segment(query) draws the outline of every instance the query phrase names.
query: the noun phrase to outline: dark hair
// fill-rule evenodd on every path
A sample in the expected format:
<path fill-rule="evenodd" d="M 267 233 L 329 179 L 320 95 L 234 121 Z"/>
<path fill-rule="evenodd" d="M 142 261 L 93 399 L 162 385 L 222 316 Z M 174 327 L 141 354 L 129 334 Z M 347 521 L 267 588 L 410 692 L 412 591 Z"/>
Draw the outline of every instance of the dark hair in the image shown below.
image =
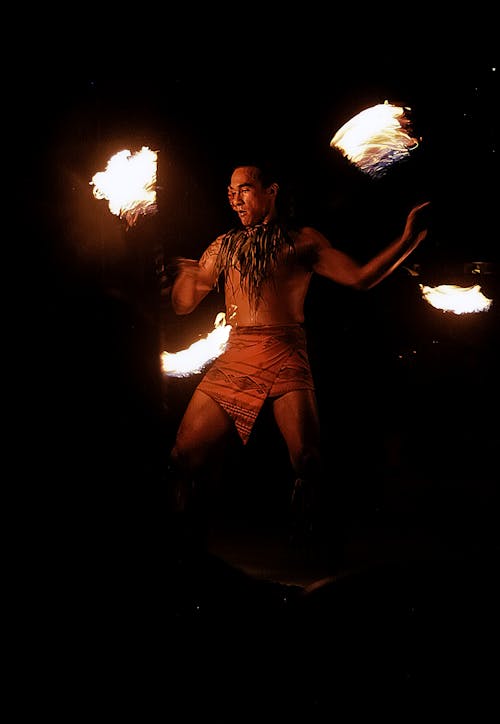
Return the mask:
<path fill-rule="evenodd" d="M 258 169 L 259 173 L 259 178 L 265 189 L 275 182 L 281 186 L 281 175 L 275 163 L 266 159 L 266 160 L 255 158 L 247 158 L 249 159 L 244 159 L 233 165 L 233 170 L 242 167 L 252 167 Z"/>
<path fill-rule="evenodd" d="M 279 188 L 276 198 L 276 211 L 281 220 L 291 222 L 294 215 L 294 204 L 292 196 L 292 192 L 285 178 L 285 174 L 282 166 L 278 162 L 267 157 L 263 159 L 259 157 L 251 156 L 239 161 L 233 165 L 232 169 L 243 167 L 252 167 L 258 169 L 259 173 L 259 178 L 264 188 L 268 188 L 272 183 L 277 183 Z"/>

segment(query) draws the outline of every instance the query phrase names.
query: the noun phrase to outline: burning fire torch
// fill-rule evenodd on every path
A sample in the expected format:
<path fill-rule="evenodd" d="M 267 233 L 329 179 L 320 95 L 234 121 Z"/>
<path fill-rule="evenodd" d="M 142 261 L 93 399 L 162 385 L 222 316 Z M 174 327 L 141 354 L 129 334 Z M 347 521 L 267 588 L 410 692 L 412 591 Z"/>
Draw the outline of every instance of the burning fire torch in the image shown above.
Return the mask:
<path fill-rule="evenodd" d="M 342 126 L 335 134 L 330 142 L 330 147 L 335 148 L 350 161 L 364 172 L 374 178 L 384 175 L 390 166 L 409 158 L 411 152 L 419 146 L 419 140 L 412 136 L 411 122 L 408 116 L 409 108 L 395 105 L 386 101 L 363 110 Z"/>
<path fill-rule="evenodd" d="M 175 353 L 163 352 L 161 356 L 163 372 L 168 376 L 175 377 L 186 377 L 201 372 L 205 367 L 225 350 L 232 328 L 231 324 L 226 324 L 226 316 L 224 312 L 218 312 L 214 324 L 214 328 L 209 334 L 193 343 L 187 348 Z"/>
<path fill-rule="evenodd" d="M 112 213 L 125 220 L 128 227 L 134 226 L 140 214 L 151 214 L 157 211 L 156 200 L 157 152 L 143 146 L 141 150 L 133 154 L 128 150 L 123 150 L 117 153 L 109 159 L 105 170 L 95 174 L 90 182 L 95 198 L 108 200 L 109 208 Z"/>
<path fill-rule="evenodd" d="M 451 284 L 443 284 L 436 287 L 431 287 L 426 285 L 420 284 L 422 296 L 428 303 L 444 312 L 452 312 L 457 315 L 469 313 L 488 311 L 491 305 L 493 300 L 486 297 L 481 291 L 480 285 L 474 285 L 467 287 L 462 287 Z"/>

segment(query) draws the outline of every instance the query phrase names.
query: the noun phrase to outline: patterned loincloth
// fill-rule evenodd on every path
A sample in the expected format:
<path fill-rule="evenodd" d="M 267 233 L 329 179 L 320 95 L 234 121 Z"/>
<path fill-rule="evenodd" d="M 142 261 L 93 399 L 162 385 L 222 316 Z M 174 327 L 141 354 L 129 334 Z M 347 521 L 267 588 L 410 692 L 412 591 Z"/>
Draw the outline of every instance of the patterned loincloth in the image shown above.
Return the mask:
<path fill-rule="evenodd" d="M 214 361 L 197 388 L 219 403 L 231 417 L 244 444 L 248 442 L 249 437 L 260 410 L 266 398 L 278 397 L 290 391 L 302 389 L 315 390 L 307 352 L 305 331 L 301 325 L 291 325 L 237 327 L 231 331 L 226 351 Z"/>

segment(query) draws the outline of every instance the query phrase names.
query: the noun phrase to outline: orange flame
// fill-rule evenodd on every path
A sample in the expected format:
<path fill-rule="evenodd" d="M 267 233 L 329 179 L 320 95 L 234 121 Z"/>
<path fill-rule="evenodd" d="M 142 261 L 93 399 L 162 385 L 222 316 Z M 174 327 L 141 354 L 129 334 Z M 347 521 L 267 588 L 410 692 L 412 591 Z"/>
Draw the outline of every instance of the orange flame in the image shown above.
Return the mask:
<path fill-rule="evenodd" d="M 97 199 L 108 199 L 110 212 L 126 220 L 129 227 L 135 224 L 139 215 L 156 212 L 156 189 L 157 152 L 152 151 L 147 147 L 143 146 L 141 150 L 133 154 L 128 150 L 123 150 L 117 153 L 109 159 L 105 171 L 96 173 L 89 183 L 94 186 L 93 193 Z"/>
<path fill-rule="evenodd" d="M 444 284 L 436 287 L 432 287 L 420 284 L 423 298 L 430 304 L 435 307 L 444 311 L 450 311 L 456 314 L 460 314 L 487 311 L 490 307 L 493 300 L 489 299 L 480 291 L 481 287 L 479 285 L 475 285 L 468 287 L 462 287 L 455 285 L 448 285 Z"/>
<path fill-rule="evenodd" d="M 164 352 L 161 354 L 162 370 L 167 376 L 178 377 L 186 377 L 201 372 L 205 367 L 225 350 L 232 328 L 231 324 L 226 324 L 226 316 L 224 312 L 218 312 L 214 324 L 214 329 L 209 334 L 193 343 L 187 348 L 175 353 Z"/>
<path fill-rule="evenodd" d="M 404 114 L 411 109 L 400 106 L 396 106 L 386 101 L 360 112 L 340 128 L 335 134 L 330 142 L 330 147 L 336 148 L 347 158 L 364 172 L 372 176 L 379 176 L 384 174 L 389 166 L 409 157 L 410 152 L 420 145 L 418 140 L 410 135 L 411 131 L 409 118 Z"/>

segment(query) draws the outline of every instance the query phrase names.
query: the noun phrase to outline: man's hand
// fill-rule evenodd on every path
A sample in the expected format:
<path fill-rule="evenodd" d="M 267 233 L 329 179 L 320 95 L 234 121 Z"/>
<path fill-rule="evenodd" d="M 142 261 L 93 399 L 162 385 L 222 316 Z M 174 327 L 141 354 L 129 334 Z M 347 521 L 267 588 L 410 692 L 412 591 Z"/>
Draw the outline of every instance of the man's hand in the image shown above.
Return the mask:
<path fill-rule="evenodd" d="M 200 266 L 196 260 L 180 257 L 174 257 L 161 268 L 160 279 L 160 284 L 161 288 L 160 293 L 162 297 L 170 298 L 173 285 L 179 274 L 187 272 L 191 269 L 193 277 Z"/>
<path fill-rule="evenodd" d="M 427 233 L 429 228 L 431 215 L 430 216 L 431 205 L 431 201 L 426 201 L 415 206 L 411 209 L 407 217 L 404 233 L 404 236 L 409 238 L 423 234 L 420 238 L 419 241 L 423 239 Z"/>
<path fill-rule="evenodd" d="M 187 272 L 191 271 L 193 273 L 199 269 L 199 265 L 197 260 L 185 258 L 178 256 L 180 257 L 175 257 L 167 264 L 166 271 L 168 277 L 173 282 L 178 275 L 182 272 Z"/>

